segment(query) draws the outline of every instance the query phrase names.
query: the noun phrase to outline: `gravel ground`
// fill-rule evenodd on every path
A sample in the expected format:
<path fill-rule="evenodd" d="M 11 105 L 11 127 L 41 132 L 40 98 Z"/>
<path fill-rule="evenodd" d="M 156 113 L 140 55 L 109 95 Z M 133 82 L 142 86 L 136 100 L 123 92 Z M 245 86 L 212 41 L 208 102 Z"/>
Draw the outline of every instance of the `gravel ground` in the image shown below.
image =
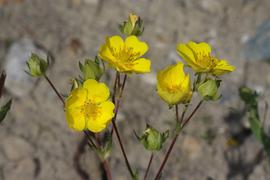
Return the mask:
<path fill-rule="evenodd" d="M 120 112 L 118 124 L 122 135 L 131 164 L 139 171 L 142 176 L 150 155 L 137 143 L 132 130 L 140 132 L 145 128 L 145 122 L 149 122 L 159 129 L 164 131 L 169 128 L 172 122 L 174 112 L 165 105 L 155 93 L 155 72 L 169 64 L 179 60 L 175 50 L 177 42 L 198 41 L 206 41 L 212 45 L 216 54 L 224 58 L 237 67 L 236 71 L 223 78 L 222 90 L 223 98 L 218 102 L 211 102 L 205 104 L 179 139 L 165 170 L 162 179 L 179 180 L 269 180 L 270 174 L 270 166 L 264 154 L 256 162 L 254 159 L 261 148 L 253 136 L 247 135 L 238 147 L 229 147 L 226 143 L 229 136 L 240 132 L 247 118 L 242 114 L 243 106 L 238 97 L 238 87 L 245 83 L 261 92 L 262 96 L 261 112 L 265 111 L 263 103 L 269 101 L 270 87 L 270 67 L 268 63 L 253 58 L 246 67 L 247 59 L 244 54 L 245 42 L 254 36 L 258 27 L 270 19 L 270 0 L 252 0 L 173 0 L 169 1 L 159 0 L 140 0 L 136 1 L 120 0 L 59 0 L 55 1 L 43 0 L 0 0 L 0 69 L 7 69 L 8 78 L 3 101 L 13 96 L 13 103 L 12 110 L 5 122 L 0 127 L 0 179 L 7 180 L 47 180 L 102 179 L 98 157 L 88 149 L 83 140 L 83 134 L 74 132 L 67 127 L 61 103 L 44 79 L 34 80 L 28 77 L 24 72 L 24 58 L 19 58 L 20 63 L 11 63 L 16 48 L 53 54 L 54 60 L 48 74 L 59 90 L 64 94 L 68 93 L 70 79 L 78 74 L 78 62 L 87 57 L 94 57 L 99 47 L 107 36 L 118 34 L 117 24 L 126 19 L 130 12 L 135 12 L 143 18 L 146 28 L 142 39 L 149 43 L 150 49 L 146 56 L 152 60 L 152 73 L 145 75 L 133 75 L 129 77 Z M 121 180 L 129 179 L 121 153 L 116 141 L 110 161 L 114 179 Z M 163 157 L 166 148 L 161 152 L 156 154 L 148 177 L 153 177 Z M 113 72 L 109 71 L 104 79 L 112 87 Z M 202 136 L 209 131 L 214 132 L 214 137 L 210 140 L 206 141 Z"/>

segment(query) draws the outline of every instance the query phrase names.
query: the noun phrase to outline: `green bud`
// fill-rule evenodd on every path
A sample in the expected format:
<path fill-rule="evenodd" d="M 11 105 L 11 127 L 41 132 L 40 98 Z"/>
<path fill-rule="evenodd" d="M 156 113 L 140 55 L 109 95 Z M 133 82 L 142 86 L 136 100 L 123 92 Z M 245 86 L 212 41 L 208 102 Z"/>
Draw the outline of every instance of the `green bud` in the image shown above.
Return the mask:
<path fill-rule="evenodd" d="M 94 79 L 98 81 L 101 77 L 103 75 L 103 71 L 100 67 L 100 64 L 98 58 L 96 57 L 95 61 L 88 59 L 86 59 L 84 64 L 79 63 L 79 65 L 80 69 L 83 74 L 83 79 L 84 81 L 88 79 Z"/>
<path fill-rule="evenodd" d="M 210 79 L 205 82 L 204 82 L 198 86 L 198 91 L 201 96 L 204 100 L 218 100 L 220 97 L 220 95 L 218 95 L 218 89 L 220 85 L 220 80 L 214 80 Z"/>
<path fill-rule="evenodd" d="M 147 150 L 152 151 L 157 151 L 161 150 L 162 147 L 164 143 L 169 136 L 169 131 L 167 131 L 163 133 L 161 133 L 149 125 L 147 124 L 146 128 L 141 137 L 137 136 L 135 132 L 135 134 L 137 138 L 140 142 Z"/>
<path fill-rule="evenodd" d="M 28 61 L 27 60 L 28 72 L 29 74 L 34 77 L 38 77 L 42 76 L 46 74 L 46 71 L 48 67 L 48 62 L 43 59 L 37 55 L 33 53 L 32 54 Z"/>
<path fill-rule="evenodd" d="M 119 25 L 119 28 L 121 32 L 122 33 L 127 36 L 133 35 L 137 36 L 141 36 L 144 30 L 143 23 L 142 19 L 138 16 L 136 14 L 132 14 L 132 12 L 129 16 L 128 21 L 124 21 L 123 23 Z"/>

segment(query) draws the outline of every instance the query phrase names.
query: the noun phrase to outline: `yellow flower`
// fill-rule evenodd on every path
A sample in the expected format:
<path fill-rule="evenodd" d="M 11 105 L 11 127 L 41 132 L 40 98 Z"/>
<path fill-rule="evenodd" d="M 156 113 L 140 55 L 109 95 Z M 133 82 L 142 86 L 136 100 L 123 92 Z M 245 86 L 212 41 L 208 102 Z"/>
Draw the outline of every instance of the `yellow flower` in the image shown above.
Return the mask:
<path fill-rule="evenodd" d="M 211 56 L 211 46 L 208 44 L 204 42 L 198 43 L 198 44 L 192 41 L 191 41 L 186 44 L 182 44 L 182 43 L 178 44 L 177 49 L 178 54 L 182 57 L 185 62 L 196 72 L 201 72 L 210 73 L 216 76 L 218 76 L 231 72 L 235 70 L 235 67 L 231 65 L 225 60 L 220 60 L 213 56 Z"/>
<path fill-rule="evenodd" d="M 166 102 L 171 105 L 173 105 L 181 103 L 188 103 L 190 100 L 192 96 L 192 92 L 191 90 L 189 74 L 185 75 L 183 67 L 184 67 L 183 63 L 180 62 L 176 64 L 168 66 L 168 67 L 158 72 L 157 79 L 157 92 L 160 97 Z"/>
<path fill-rule="evenodd" d="M 120 72 L 129 73 L 135 72 L 136 73 L 145 73 L 150 72 L 150 68 L 151 64 L 150 60 L 143 58 L 139 58 L 146 53 L 148 49 L 148 45 L 146 43 L 142 42 L 135 36 L 130 36 L 125 39 L 125 41 L 119 36 L 113 36 L 109 38 L 107 38 L 106 43 L 102 45 L 99 51 L 99 54 L 100 58 L 107 62 L 118 71 Z"/>
<path fill-rule="evenodd" d="M 79 87 L 73 90 L 67 99 L 65 103 L 65 111 L 67 122 L 70 128 L 75 130 L 80 131 L 88 129 L 93 132 L 99 132 L 106 128 L 108 123 L 110 122 L 114 115 L 114 104 L 108 100 L 110 93 L 108 87 L 104 83 L 100 83 L 93 79 L 89 79 L 84 82 L 82 87 Z"/>

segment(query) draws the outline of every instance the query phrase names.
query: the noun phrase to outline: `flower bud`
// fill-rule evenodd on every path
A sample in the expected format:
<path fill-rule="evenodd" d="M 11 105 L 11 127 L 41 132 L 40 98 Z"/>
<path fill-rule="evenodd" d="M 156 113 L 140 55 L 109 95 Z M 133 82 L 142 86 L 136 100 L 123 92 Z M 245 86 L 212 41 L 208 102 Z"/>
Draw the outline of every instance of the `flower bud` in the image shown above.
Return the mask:
<path fill-rule="evenodd" d="M 142 35 L 144 29 L 143 24 L 143 22 L 141 18 L 135 14 L 132 14 L 132 12 L 129 16 L 128 21 L 124 21 L 123 23 L 119 25 L 119 28 L 122 33 L 127 36 L 133 35 L 138 36 Z"/>
<path fill-rule="evenodd" d="M 28 61 L 27 60 L 28 72 L 29 74 L 34 77 L 38 77 L 42 76 L 46 74 L 46 71 L 48 67 L 48 62 L 41 58 L 37 55 L 33 53 L 32 54 Z"/>
<path fill-rule="evenodd" d="M 220 85 L 220 80 L 214 80 L 210 79 L 205 82 L 204 82 L 198 86 L 198 91 L 201 96 L 204 100 L 216 100 L 220 98 L 220 95 L 218 95 L 218 89 Z"/>
<path fill-rule="evenodd" d="M 149 125 L 147 124 L 146 130 L 143 133 L 141 137 L 139 137 L 135 134 L 138 139 L 143 146 L 148 150 L 153 151 L 157 151 L 161 150 L 162 147 L 164 143 L 168 137 L 169 135 L 169 131 L 167 131 L 163 133 L 161 133 Z"/>
<path fill-rule="evenodd" d="M 94 79 L 98 81 L 101 77 L 103 75 L 103 71 L 100 67 L 99 60 L 98 61 L 97 57 L 95 61 L 89 59 L 85 60 L 85 63 L 83 64 L 79 63 L 79 65 L 80 69 L 83 74 L 83 79 L 84 81 L 88 79 Z"/>

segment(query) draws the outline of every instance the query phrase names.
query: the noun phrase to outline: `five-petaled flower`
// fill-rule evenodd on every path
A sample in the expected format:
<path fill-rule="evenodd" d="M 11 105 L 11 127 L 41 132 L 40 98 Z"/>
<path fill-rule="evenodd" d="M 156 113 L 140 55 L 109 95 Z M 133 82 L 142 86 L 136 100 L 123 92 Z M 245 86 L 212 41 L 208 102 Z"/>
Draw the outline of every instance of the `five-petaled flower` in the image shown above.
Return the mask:
<path fill-rule="evenodd" d="M 201 73 L 210 73 L 214 75 L 215 76 L 219 76 L 229 72 L 235 71 L 235 67 L 231 65 L 225 60 L 220 60 L 217 58 L 211 55 L 211 46 L 208 44 L 204 42 L 198 43 L 198 44 L 192 41 L 191 41 L 186 44 L 182 44 L 182 43 L 178 44 L 177 49 L 178 54 L 182 57 L 185 62 L 196 72 Z"/>
<path fill-rule="evenodd" d="M 180 62 L 174 65 L 171 65 L 162 70 L 158 72 L 157 79 L 157 92 L 160 97 L 166 102 L 170 105 L 176 105 L 174 104 L 184 103 L 184 104 L 189 102 L 192 96 L 192 92 L 191 90 L 189 74 L 185 75 L 183 67 L 184 67 L 183 63 Z"/>
<path fill-rule="evenodd" d="M 150 60 L 140 57 L 143 55 L 147 52 L 148 48 L 148 45 L 144 42 L 140 41 L 136 36 L 130 36 L 125 39 L 125 41 L 119 36 L 113 36 L 111 37 L 106 39 L 106 43 L 101 46 L 99 50 L 99 56 L 102 60 L 106 61 L 119 72 L 128 73 L 133 73 L 131 72 L 140 73 L 145 73 L 150 72 L 150 68 L 151 64 Z"/>
<path fill-rule="evenodd" d="M 93 132 L 99 132 L 105 129 L 110 122 L 114 115 L 114 104 L 108 100 L 110 93 L 108 87 L 104 83 L 100 83 L 93 79 L 89 79 L 84 82 L 82 87 L 79 87 L 73 90 L 67 99 L 65 103 L 65 111 L 67 122 L 70 128 L 79 131 L 85 130 L 87 129 Z"/>

